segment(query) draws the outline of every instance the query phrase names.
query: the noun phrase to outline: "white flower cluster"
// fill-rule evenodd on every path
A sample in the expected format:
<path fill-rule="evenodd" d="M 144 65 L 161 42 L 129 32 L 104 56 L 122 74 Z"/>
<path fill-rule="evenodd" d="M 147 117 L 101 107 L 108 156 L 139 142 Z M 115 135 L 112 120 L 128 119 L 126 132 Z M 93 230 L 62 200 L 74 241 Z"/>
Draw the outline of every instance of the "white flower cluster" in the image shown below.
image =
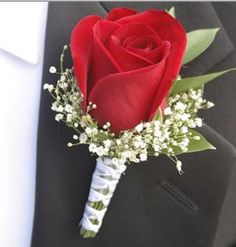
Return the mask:
<path fill-rule="evenodd" d="M 176 167 L 180 174 L 182 173 L 181 162 L 177 159 L 176 155 L 188 151 L 188 147 L 192 139 L 199 141 L 200 137 L 192 134 L 191 129 L 202 126 L 202 119 L 195 116 L 199 109 L 206 109 L 212 107 L 213 103 L 207 101 L 202 98 L 202 89 L 194 90 L 192 89 L 185 93 L 175 95 L 168 98 L 167 106 L 164 111 L 160 111 L 156 118 L 150 122 L 143 122 L 137 125 L 134 129 L 123 131 L 117 137 L 110 129 L 111 125 L 108 121 L 102 128 L 98 127 L 97 123 L 91 116 L 89 112 L 97 106 L 90 101 L 86 112 L 82 112 L 81 104 L 83 97 L 77 86 L 77 82 L 73 74 L 73 69 L 66 69 L 64 72 L 61 65 L 60 77 L 55 87 L 50 84 L 45 84 L 44 89 L 48 90 L 55 100 L 52 104 L 51 109 L 56 112 L 55 117 L 56 121 L 63 121 L 68 126 L 73 128 L 76 132 L 73 137 L 73 143 L 69 141 L 68 146 L 70 147 L 81 144 L 88 144 L 90 152 L 102 157 L 109 157 L 115 165 L 120 160 L 125 163 L 136 163 L 147 160 L 148 156 L 157 156 L 160 154 L 165 154 L 176 163 Z M 51 68 L 50 71 L 55 74 L 56 70 Z"/>

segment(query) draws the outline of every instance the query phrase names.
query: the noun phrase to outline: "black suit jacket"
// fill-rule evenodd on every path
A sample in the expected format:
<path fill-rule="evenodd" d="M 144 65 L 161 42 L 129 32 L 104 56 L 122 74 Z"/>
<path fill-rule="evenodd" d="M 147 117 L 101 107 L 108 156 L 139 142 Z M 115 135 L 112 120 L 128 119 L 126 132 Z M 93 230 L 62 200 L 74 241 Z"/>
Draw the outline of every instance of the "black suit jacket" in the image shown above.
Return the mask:
<path fill-rule="evenodd" d="M 184 175 L 179 176 L 172 162 L 165 157 L 150 158 L 148 162 L 128 167 L 126 175 L 122 177 L 105 217 L 101 230 L 95 239 L 82 239 L 79 234 L 78 227 L 88 195 L 92 173 L 95 165 L 95 158 L 90 155 L 86 146 L 75 148 L 67 148 L 66 144 L 71 138 L 73 132 L 62 124 L 56 122 L 50 109 L 51 99 L 46 92 L 42 91 L 38 138 L 37 176 L 35 218 L 32 241 L 32 247 L 142 247 L 146 246 L 151 247 L 211 247 L 230 246 L 236 239 L 233 228 L 230 233 L 224 229 L 232 225 L 235 218 L 231 206 L 233 186 L 235 179 L 232 175 L 235 167 L 236 155 L 235 148 L 225 139 L 210 127 L 205 125 L 200 131 L 217 147 L 217 151 L 207 151 L 200 153 L 182 155 L 184 165 Z M 43 82 L 51 82 L 57 78 L 47 72 L 50 65 L 58 65 L 60 52 L 64 44 L 68 44 L 72 28 L 82 17 L 92 14 L 105 15 L 107 11 L 114 7 L 121 6 L 131 7 L 141 11 L 151 8 L 161 8 L 165 9 L 175 5 L 177 16 L 182 22 L 188 31 L 199 28 L 221 27 L 221 32 L 207 52 L 181 72 L 182 75 L 202 74 L 212 69 L 233 53 L 234 47 L 216 11 L 221 8 L 216 3 L 216 9 L 210 3 L 118 2 L 73 2 L 49 4 L 45 49 L 45 57 L 43 75 Z M 207 94 L 214 101 L 223 103 L 220 91 L 217 95 L 214 83 Z M 214 127 L 220 129 L 221 133 L 225 133 L 215 121 L 215 114 L 205 115 L 205 119 Z M 233 102 L 227 100 L 231 108 L 235 106 Z M 225 10 L 230 11 L 236 8 L 236 3 L 231 8 Z M 68 65 L 72 64 L 69 57 Z M 235 63 L 227 66 L 234 66 Z"/>

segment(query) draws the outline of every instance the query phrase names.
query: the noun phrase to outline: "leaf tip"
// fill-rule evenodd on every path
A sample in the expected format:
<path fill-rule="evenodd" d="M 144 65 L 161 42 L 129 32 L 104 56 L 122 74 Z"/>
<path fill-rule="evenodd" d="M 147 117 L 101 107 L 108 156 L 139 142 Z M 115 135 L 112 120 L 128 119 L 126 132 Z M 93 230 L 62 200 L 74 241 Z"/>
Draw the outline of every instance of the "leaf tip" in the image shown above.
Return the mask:
<path fill-rule="evenodd" d="M 211 144 L 209 148 L 209 149 L 214 150 L 218 149 L 217 148 Z"/>
<path fill-rule="evenodd" d="M 166 10 L 168 14 L 175 18 L 175 7 L 173 6 L 168 10 Z"/>
<path fill-rule="evenodd" d="M 214 38 L 220 30 L 220 28 L 218 26 L 217 28 L 213 28 L 212 30 L 214 33 Z"/>
<path fill-rule="evenodd" d="M 215 34 L 217 34 L 220 30 L 220 28 L 218 27 L 215 28 L 205 29 L 202 30 L 208 30 L 214 33 Z"/>

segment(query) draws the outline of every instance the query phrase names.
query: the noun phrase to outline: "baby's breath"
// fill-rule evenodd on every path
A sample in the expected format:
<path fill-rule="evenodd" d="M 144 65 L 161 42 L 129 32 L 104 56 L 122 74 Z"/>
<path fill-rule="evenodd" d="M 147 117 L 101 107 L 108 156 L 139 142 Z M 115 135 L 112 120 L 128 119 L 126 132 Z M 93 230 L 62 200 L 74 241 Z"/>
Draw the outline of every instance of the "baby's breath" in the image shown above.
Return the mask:
<path fill-rule="evenodd" d="M 190 129 L 202 126 L 202 119 L 196 116 L 197 110 L 211 108 L 214 104 L 203 99 L 202 96 L 203 92 L 202 89 L 191 89 L 187 92 L 174 95 L 168 98 L 167 105 L 160 117 L 157 116 L 153 121 L 140 123 L 132 129 L 123 131 L 117 136 L 111 131 L 111 123 L 107 122 L 104 126 L 99 127 L 97 122 L 93 119 L 90 113 L 91 110 L 96 110 L 97 106 L 90 101 L 85 112 L 82 109 L 83 96 L 78 87 L 77 82 L 73 74 L 73 69 L 63 69 L 64 50 L 68 47 L 64 47 L 61 57 L 61 70 L 60 77 L 55 86 L 51 84 L 46 83 L 43 88 L 49 92 L 54 99 L 51 108 L 55 113 L 55 120 L 64 122 L 69 127 L 73 128 L 75 132 L 73 136 L 73 140 L 67 144 L 70 147 L 82 144 L 88 144 L 90 152 L 102 157 L 109 157 L 114 163 L 118 160 L 128 163 L 138 163 L 141 161 L 146 161 L 148 156 L 158 156 L 163 153 L 175 162 L 178 172 L 182 175 L 182 163 L 177 159 L 176 155 L 182 152 L 187 152 L 191 139 L 200 140 L 200 136 L 192 136 Z M 54 73 L 58 70 L 51 67 L 49 72 Z"/>

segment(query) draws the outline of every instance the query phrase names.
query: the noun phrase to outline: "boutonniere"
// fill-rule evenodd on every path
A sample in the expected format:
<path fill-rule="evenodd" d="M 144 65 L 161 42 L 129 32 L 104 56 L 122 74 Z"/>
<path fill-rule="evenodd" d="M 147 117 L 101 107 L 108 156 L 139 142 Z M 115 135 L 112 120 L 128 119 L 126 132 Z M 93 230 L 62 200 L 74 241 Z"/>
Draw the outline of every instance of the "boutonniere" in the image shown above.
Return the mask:
<path fill-rule="evenodd" d="M 97 156 L 97 163 L 92 179 L 89 195 L 80 224 L 81 228 L 80 232 L 83 237 L 94 237 L 101 227 L 104 216 L 117 185 L 127 166 L 131 163 L 139 163 L 147 160 L 149 156 L 165 155 L 173 161 L 179 174 L 183 173 L 181 161 L 176 157 L 180 154 L 215 149 L 195 128 L 202 126 L 202 119 L 197 116 L 198 110 L 211 108 L 214 104 L 203 98 L 204 84 L 233 69 L 199 76 L 184 78 L 179 74 L 182 66 L 189 63 L 207 49 L 213 41 L 218 29 L 206 29 L 196 30 L 186 33 L 182 25 L 174 16 L 174 8 L 168 11 L 150 10 L 141 13 L 125 8 L 115 8 L 104 18 L 94 15 L 86 17 L 79 21 L 72 31 L 70 49 L 73 60 L 73 67 L 65 69 L 63 65 L 65 51 L 69 46 L 64 46 L 60 61 L 60 72 L 54 67 L 50 67 L 50 72 L 58 75 L 57 82 L 53 84 L 44 84 L 44 88 L 51 94 L 54 100 L 51 107 L 55 114 L 56 121 L 62 122 L 74 130 L 73 141 L 67 143 L 68 147 L 72 147 L 82 144 L 87 144 L 90 152 Z"/>

